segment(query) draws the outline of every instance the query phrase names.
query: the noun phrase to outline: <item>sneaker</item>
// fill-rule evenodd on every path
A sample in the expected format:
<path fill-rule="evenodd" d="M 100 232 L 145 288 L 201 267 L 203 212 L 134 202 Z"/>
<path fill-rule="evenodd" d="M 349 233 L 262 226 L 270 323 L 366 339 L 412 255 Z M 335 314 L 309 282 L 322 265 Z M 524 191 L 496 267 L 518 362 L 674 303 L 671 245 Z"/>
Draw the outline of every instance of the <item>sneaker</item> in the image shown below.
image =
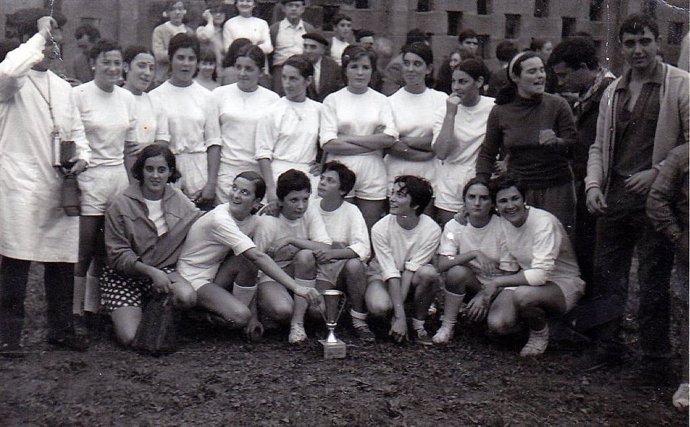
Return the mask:
<path fill-rule="evenodd" d="M 432 340 L 434 344 L 447 344 L 452 338 L 454 334 L 454 325 L 443 324 L 439 329 L 435 335 L 433 336 Z"/>
<path fill-rule="evenodd" d="M 687 411 L 689 406 L 689 383 L 681 383 L 676 392 L 674 393 L 672 402 L 675 407 L 680 410 Z"/>
<path fill-rule="evenodd" d="M 355 334 L 361 341 L 368 342 L 375 342 L 375 335 L 366 324 L 362 324 L 364 325 L 353 326 Z"/>
<path fill-rule="evenodd" d="M 547 347 L 549 342 L 549 333 L 548 326 L 544 326 L 546 327 L 540 331 L 530 330 L 530 335 L 528 341 L 522 349 L 520 353 L 520 357 L 534 357 L 543 354 Z"/>
<path fill-rule="evenodd" d="M 69 332 L 61 333 L 56 333 L 50 332 L 48 335 L 47 342 L 54 346 L 76 351 L 86 351 L 89 346 L 88 338 L 84 336 Z"/>
<path fill-rule="evenodd" d="M 414 331 L 416 340 L 417 343 L 421 345 L 428 346 L 432 346 L 433 342 L 431 338 L 428 334 L 425 329 L 419 329 Z"/>
<path fill-rule="evenodd" d="M 300 344 L 305 342 L 307 338 L 307 335 L 302 324 L 293 323 L 290 327 L 289 340 L 289 344 Z"/>

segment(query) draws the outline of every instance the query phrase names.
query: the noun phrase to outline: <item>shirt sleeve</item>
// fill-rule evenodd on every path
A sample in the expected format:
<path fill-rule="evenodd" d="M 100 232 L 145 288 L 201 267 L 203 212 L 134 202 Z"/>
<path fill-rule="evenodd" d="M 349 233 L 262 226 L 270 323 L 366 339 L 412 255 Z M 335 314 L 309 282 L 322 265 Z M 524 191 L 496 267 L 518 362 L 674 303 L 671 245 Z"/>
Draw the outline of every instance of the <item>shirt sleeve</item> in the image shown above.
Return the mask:
<path fill-rule="evenodd" d="M 379 111 L 379 122 L 385 127 L 383 133 L 397 139 L 399 137 L 399 133 L 396 126 L 391 106 L 388 98 L 385 98 L 380 110 Z"/>
<path fill-rule="evenodd" d="M 170 142 L 171 137 L 170 133 L 168 116 L 162 111 L 154 106 L 154 113 L 156 117 L 156 129 L 155 140 Z"/>
<path fill-rule="evenodd" d="M 370 257 L 371 251 L 371 245 L 368 230 L 366 226 L 366 223 L 360 211 L 355 208 L 349 218 L 350 222 L 349 235 L 349 244 L 348 248 L 355 252 L 361 261 L 365 262 Z"/>
<path fill-rule="evenodd" d="M 558 137 L 562 139 L 565 146 L 573 146 L 577 141 L 577 131 L 574 116 L 571 109 L 566 101 L 559 97 L 557 98 L 558 106 L 556 121 L 556 127 L 555 132 Z"/>
<path fill-rule="evenodd" d="M 435 144 L 442 128 L 446 113 L 446 109 L 445 105 L 439 109 L 435 112 L 433 120 L 434 120 L 432 130 L 432 148 Z"/>
<path fill-rule="evenodd" d="M 78 109 L 75 103 L 71 92 L 70 91 L 69 104 L 69 108 L 71 108 L 71 128 L 69 131 L 69 139 L 75 142 L 76 154 L 79 159 L 83 160 L 88 164 L 91 157 L 91 149 L 87 139 L 86 139 L 84 126 Z"/>
<path fill-rule="evenodd" d="M 128 96 L 127 99 L 127 106 L 129 117 L 129 126 L 126 133 L 125 137 L 125 141 L 137 141 L 137 122 L 136 105 L 136 101 L 133 94 L 132 96 L 129 92 L 126 92 Z"/>
<path fill-rule="evenodd" d="M 158 25 L 154 30 L 152 36 L 152 50 L 155 58 L 157 62 L 168 62 L 168 55 L 166 43 L 165 27 L 162 25 Z"/>
<path fill-rule="evenodd" d="M 263 52 L 267 55 L 273 52 L 274 49 L 271 40 L 270 34 L 270 30 L 267 22 L 263 20 L 260 20 L 259 25 L 259 31 L 261 32 L 262 36 L 261 35 L 262 42 L 258 44 L 258 47 L 262 49 Z"/>
<path fill-rule="evenodd" d="M 459 224 L 453 219 L 445 224 L 440 240 L 438 251 L 438 255 L 449 256 L 456 256 L 459 252 L 459 248 L 458 244 L 455 239 L 455 231 L 457 227 L 456 224 Z"/>
<path fill-rule="evenodd" d="M 549 279 L 549 275 L 555 268 L 555 263 L 559 253 L 563 236 L 551 219 L 540 225 L 536 231 L 533 238 L 532 255 L 532 261 L 529 269 L 524 270 L 525 277 L 529 285 L 536 286 L 544 285 Z"/>
<path fill-rule="evenodd" d="M 135 266 L 140 257 L 133 251 L 124 222 L 116 201 L 107 208 L 105 215 L 105 242 L 108 264 L 115 270 L 125 275 L 130 276 L 136 275 Z"/>
<path fill-rule="evenodd" d="M 241 254 L 250 249 L 256 247 L 255 243 L 239 229 L 235 222 L 230 217 L 228 220 L 216 223 L 211 232 L 214 239 L 232 249 L 235 255 Z"/>
<path fill-rule="evenodd" d="M 46 41 L 44 37 L 38 32 L 26 42 L 7 54 L 5 58 L 0 64 L 0 102 L 5 102 L 11 99 L 16 94 L 26 81 L 26 77 L 31 68 L 43 59 L 43 51 Z"/>
<path fill-rule="evenodd" d="M 286 113 L 275 108 L 270 108 L 257 122 L 255 138 L 255 159 L 267 159 L 272 160 L 276 143 L 280 132 L 279 125 L 280 118 Z"/>
<path fill-rule="evenodd" d="M 422 266 L 430 262 L 433 256 L 436 252 L 438 248 L 441 236 L 441 229 L 435 222 L 430 222 L 424 228 L 419 230 L 421 238 L 415 250 L 409 260 L 405 262 L 405 269 L 414 272 L 418 270 Z"/>
<path fill-rule="evenodd" d="M 217 103 L 215 98 L 212 94 L 207 96 L 204 108 L 206 119 L 204 125 L 204 137 L 206 148 L 216 145 L 222 145 L 221 138 L 221 132 L 219 118 L 219 114 L 217 108 Z"/>
<path fill-rule="evenodd" d="M 392 278 L 401 278 L 401 271 L 396 267 L 394 258 L 390 243 L 387 237 L 387 223 L 379 222 L 372 227 L 371 237 L 373 248 L 376 255 L 376 260 L 381 270 L 381 275 L 384 282 Z"/>
<path fill-rule="evenodd" d="M 213 22 L 210 22 L 203 26 L 199 26 L 196 30 L 196 35 L 200 42 L 207 42 L 211 41 L 215 34 L 215 28 Z"/>
<path fill-rule="evenodd" d="M 273 240 L 275 225 L 277 221 L 275 218 L 267 216 L 260 216 L 257 220 L 257 224 L 254 233 L 254 242 L 258 250 L 265 252 L 269 249 Z"/>
<path fill-rule="evenodd" d="M 325 98 L 321 111 L 320 144 L 323 147 L 328 142 L 338 137 L 338 118 L 337 116 L 335 99 L 332 94 Z"/>

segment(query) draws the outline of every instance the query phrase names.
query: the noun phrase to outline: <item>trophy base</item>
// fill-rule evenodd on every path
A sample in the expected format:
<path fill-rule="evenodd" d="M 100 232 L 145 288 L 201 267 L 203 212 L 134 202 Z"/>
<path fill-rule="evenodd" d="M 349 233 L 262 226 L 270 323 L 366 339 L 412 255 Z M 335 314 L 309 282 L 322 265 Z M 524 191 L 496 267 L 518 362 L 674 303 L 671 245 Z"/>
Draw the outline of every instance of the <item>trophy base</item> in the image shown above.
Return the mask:
<path fill-rule="evenodd" d="M 325 340 L 318 340 L 322 345 L 323 349 L 324 359 L 340 359 L 346 357 L 346 345 L 343 341 L 339 340 L 335 343 L 329 343 Z"/>

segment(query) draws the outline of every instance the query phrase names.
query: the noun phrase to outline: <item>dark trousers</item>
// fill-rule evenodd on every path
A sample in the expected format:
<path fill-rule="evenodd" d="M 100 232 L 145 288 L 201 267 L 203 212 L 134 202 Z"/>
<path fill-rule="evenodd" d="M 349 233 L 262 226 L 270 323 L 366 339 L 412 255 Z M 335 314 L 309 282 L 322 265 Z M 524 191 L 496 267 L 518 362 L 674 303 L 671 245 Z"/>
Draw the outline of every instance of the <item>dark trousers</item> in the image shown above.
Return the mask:
<path fill-rule="evenodd" d="M 590 293 L 589 289 L 593 279 L 594 250 L 596 242 L 596 217 L 589 213 L 586 206 L 586 195 L 584 189 L 584 182 L 580 181 L 576 183 L 576 216 L 575 231 L 576 237 L 573 244 L 577 259 L 580 269 L 581 277 L 587 285 L 586 296 Z"/>
<path fill-rule="evenodd" d="M 574 184 L 571 180 L 570 182 L 541 189 L 527 189 L 525 196 L 525 200 L 528 205 L 545 210 L 557 217 L 564 227 L 572 244 L 575 245 L 576 197 Z"/>
<path fill-rule="evenodd" d="M 29 261 L 3 257 L 0 267 L 0 335 L 1 342 L 7 344 L 18 344 L 20 341 L 25 312 L 24 305 L 29 270 L 31 262 Z M 47 318 L 49 334 L 58 335 L 72 331 L 72 309 L 74 264 L 68 263 L 45 263 L 44 279 L 47 307 Z"/>
<path fill-rule="evenodd" d="M 596 226 L 596 242 L 594 268 L 594 280 L 591 287 L 592 295 L 597 301 L 598 317 L 606 321 L 599 329 L 598 338 L 605 343 L 616 339 L 628 297 L 629 276 L 633 255 L 636 249 L 639 262 L 637 275 L 639 284 L 639 306 L 638 319 L 640 334 L 640 344 L 644 355 L 652 357 L 668 355 L 670 347 L 669 338 L 669 281 L 673 263 L 674 253 L 672 245 L 663 235 L 654 230 L 644 211 L 644 198 L 632 195 L 624 190 L 623 178 L 614 178 L 607 196 L 608 211 L 606 215 L 598 219 Z"/>

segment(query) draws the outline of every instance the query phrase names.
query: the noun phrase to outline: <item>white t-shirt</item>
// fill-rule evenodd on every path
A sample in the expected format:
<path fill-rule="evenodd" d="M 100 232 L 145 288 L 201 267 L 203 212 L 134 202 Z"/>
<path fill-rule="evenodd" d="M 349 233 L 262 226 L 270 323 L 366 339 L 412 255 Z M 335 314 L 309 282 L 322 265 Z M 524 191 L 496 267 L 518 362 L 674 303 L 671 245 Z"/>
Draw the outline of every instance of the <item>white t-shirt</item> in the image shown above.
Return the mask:
<path fill-rule="evenodd" d="M 336 62 L 340 66 L 342 66 L 342 54 L 345 49 L 350 43 L 346 41 L 341 41 L 335 37 L 332 37 L 330 47 L 330 55 Z"/>
<path fill-rule="evenodd" d="M 219 267 L 231 250 L 236 256 L 256 246 L 254 242 L 241 229 L 229 211 L 229 204 L 226 203 L 218 206 L 195 222 L 190 229 L 181 250 L 177 265 L 177 271 L 197 289 L 204 285 L 213 281 L 218 271 Z M 243 222 L 250 231 L 255 221 L 253 215 Z"/>
<path fill-rule="evenodd" d="M 455 118 L 454 135 L 459 144 L 451 149 L 446 159 L 442 161 L 442 165 L 449 164 L 461 164 L 473 168 L 475 167 L 479 151 L 485 136 L 488 118 L 490 112 L 494 105 L 494 99 L 489 97 L 481 96 L 477 105 L 470 107 L 466 107 L 460 104 Z M 445 105 L 436 111 L 433 129 L 433 140 L 432 145 L 435 144 L 441 129 L 446 112 Z"/>
<path fill-rule="evenodd" d="M 267 252 L 271 248 L 273 243 L 285 237 L 295 237 L 301 239 L 305 239 L 326 244 L 331 245 L 332 241 L 326 230 L 326 228 L 317 208 L 312 203 L 301 218 L 294 220 L 289 220 L 282 215 L 276 217 L 264 215 L 258 218 L 254 239 L 257 248 L 263 252 Z M 258 282 L 261 283 L 270 280 L 266 275 L 260 272 Z M 288 265 L 291 261 L 275 261 L 282 268 Z"/>
<path fill-rule="evenodd" d="M 339 134 L 362 136 L 373 135 L 378 127 L 382 126 L 384 134 L 397 138 L 398 134 L 393 117 L 391 106 L 386 96 L 370 88 L 364 94 L 354 94 L 345 87 L 329 95 L 324 99 L 321 119 L 320 140 L 321 147 L 333 139 L 337 138 Z M 360 156 L 375 156 L 380 158 L 382 154 L 381 150 L 370 152 Z"/>
<path fill-rule="evenodd" d="M 158 237 L 163 235 L 168 232 L 168 228 L 167 224 L 165 220 L 165 216 L 162 207 L 162 200 L 154 200 L 144 199 L 146 205 L 148 210 L 148 219 L 152 221 L 156 228 Z"/>
<path fill-rule="evenodd" d="M 160 109 L 168 119 L 170 136 L 170 149 L 174 154 L 187 153 L 205 153 L 208 147 L 215 145 L 220 145 L 219 130 L 217 122 L 210 113 L 210 106 L 211 92 L 202 86 L 195 82 L 186 87 L 177 87 L 167 81 L 149 93 L 154 102 L 154 107 Z"/>
<path fill-rule="evenodd" d="M 255 156 L 256 148 L 255 144 L 256 124 L 270 106 L 280 98 L 277 94 L 260 86 L 254 92 L 243 92 L 235 83 L 230 85 L 218 87 L 211 93 L 211 108 L 215 121 L 219 124 L 222 142 L 221 157 L 221 162 L 235 166 L 252 165 L 256 164 Z"/>
<path fill-rule="evenodd" d="M 139 144 L 150 144 L 157 140 L 170 142 L 170 136 L 167 116 L 160 109 L 155 107 L 152 99 L 148 93 L 143 93 L 140 95 L 135 95 L 136 105 L 136 116 L 137 120 L 136 133 L 136 142 Z"/>
<path fill-rule="evenodd" d="M 293 102 L 283 97 L 268 108 L 263 116 L 257 123 L 255 139 L 256 145 L 256 159 L 282 160 L 297 163 L 308 163 L 316 161 L 320 115 L 322 105 L 308 98 L 303 102 Z"/>
<path fill-rule="evenodd" d="M 527 220 L 522 226 L 516 227 L 504 219 L 499 220 L 505 233 L 507 248 L 523 270 L 526 279 L 530 285 L 540 286 L 549 281 L 556 283 L 560 287 L 572 287 L 582 290 L 584 289 L 584 283 L 580 278 L 580 272 L 572 246 L 562 225 L 555 216 L 548 212 L 534 207 L 529 207 Z"/>
<path fill-rule="evenodd" d="M 319 204 L 319 211 L 323 219 L 324 224 L 328 224 L 327 231 L 330 237 L 334 243 L 341 243 L 356 253 L 362 262 L 366 262 L 370 255 L 370 240 L 368 230 L 364 219 L 359 209 L 354 205 L 344 201 L 339 208 L 330 212 L 323 210 Z"/>
<path fill-rule="evenodd" d="M 433 133 L 433 128 L 435 113 L 444 106 L 447 95 L 442 92 L 428 88 L 420 94 L 413 94 L 402 88 L 389 97 L 396 127 L 400 137 L 431 137 Z M 387 155 L 385 160 L 390 176 L 401 175 L 411 173 L 418 175 L 420 168 L 429 173 L 423 173 L 424 177 L 432 177 L 437 163 L 437 159 L 432 159 L 422 162 L 413 162 L 393 156 Z"/>
<path fill-rule="evenodd" d="M 79 110 L 91 151 L 90 167 L 102 165 L 121 165 L 124 160 L 124 153 L 125 141 L 136 141 L 136 129 L 137 125 L 136 114 L 136 101 L 134 95 L 125 89 L 115 86 L 112 92 L 105 92 L 96 86 L 96 82 L 92 81 L 72 88 L 76 105 Z"/>
<path fill-rule="evenodd" d="M 468 223 L 463 225 L 453 219 L 446 223 L 442 235 L 438 251 L 438 255 L 454 256 L 476 250 L 480 251 L 490 259 L 498 264 L 501 270 L 514 272 L 518 270 L 518 265 L 507 249 L 504 232 L 499 218 L 492 215 L 488 224 L 481 228 L 477 228 Z M 468 264 L 478 274 L 481 270 L 481 266 L 474 259 Z"/>
<path fill-rule="evenodd" d="M 226 44 L 225 48 L 227 49 L 233 41 L 239 38 L 246 38 L 259 47 L 266 54 L 270 54 L 273 50 L 268 23 L 264 20 L 256 17 L 245 17 L 238 15 L 226 21 L 223 27 L 223 39 Z"/>
<path fill-rule="evenodd" d="M 430 262 L 438 247 L 441 235 L 441 230 L 437 223 L 426 215 L 422 214 L 416 227 L 410 230 L 405 229 L 398 224 L 396 216 L 388 214 L 372 227 L 371 234 L 372 243 L 376 258 L 370 264 L 370 268 L 374 271 L 381 274 L 381 278 L 384 282 L 392 278 L 400 278 L 403 271 L 408 270 L 414 272 L 424 265 Z"/>

